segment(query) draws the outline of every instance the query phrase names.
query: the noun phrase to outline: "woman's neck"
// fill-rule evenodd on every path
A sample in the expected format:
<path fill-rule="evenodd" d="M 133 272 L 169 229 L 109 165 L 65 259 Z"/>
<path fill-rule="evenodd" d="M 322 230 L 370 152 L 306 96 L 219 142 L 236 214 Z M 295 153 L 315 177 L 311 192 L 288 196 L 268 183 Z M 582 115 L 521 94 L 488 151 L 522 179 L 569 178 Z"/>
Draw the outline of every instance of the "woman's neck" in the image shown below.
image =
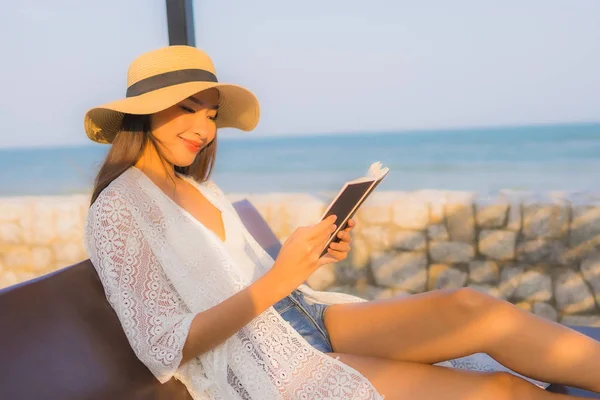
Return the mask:
<path fill-rule="evenodd" d="M 163 162 L 153 146 L 149 144 L 144 150 L 141 156 L 135 164 L 135 167 L 139 169 L 160 187 L 167 187 L 174 188 L 174 184 L 179 179 L 175 173 L 174 166 L 167 162 Z"/>

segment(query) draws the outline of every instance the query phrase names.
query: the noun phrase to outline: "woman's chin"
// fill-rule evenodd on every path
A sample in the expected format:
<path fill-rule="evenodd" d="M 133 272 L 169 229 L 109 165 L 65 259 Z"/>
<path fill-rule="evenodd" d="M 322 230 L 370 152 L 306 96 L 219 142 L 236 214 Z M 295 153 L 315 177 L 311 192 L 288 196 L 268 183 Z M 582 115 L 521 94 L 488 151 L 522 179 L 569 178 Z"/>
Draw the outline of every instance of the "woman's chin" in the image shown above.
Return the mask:
<path fill-rule="evenodd" d="M 192 166 L 193 160 L 192 162 L 186 163 L 178 163 L 174 165 L 176 165 L 180 168 L 185 168 L 190 166 L 191 164 Z"/>
<path fill-rule="evenodd" d="M 181 168 L 185 168 L 188 167 L 194 163 L 195 157 L 181 157 L 174 163 L 173 164 Z"/>

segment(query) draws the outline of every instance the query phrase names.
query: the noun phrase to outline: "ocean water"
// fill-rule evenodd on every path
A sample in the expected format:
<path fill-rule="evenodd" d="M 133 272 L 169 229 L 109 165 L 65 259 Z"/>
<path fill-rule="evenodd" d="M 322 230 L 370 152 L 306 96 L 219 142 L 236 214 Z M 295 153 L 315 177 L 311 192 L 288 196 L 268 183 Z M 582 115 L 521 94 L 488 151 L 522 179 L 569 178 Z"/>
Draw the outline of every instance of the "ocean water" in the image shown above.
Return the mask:
<path fill-rule="evenodd" d="M 600 191 L 600 123 L 596 124 L 562 125 L 387 133 L 374 132 L 286 137 L 265 137 L 227 138 L 224 132 L 220 138 L 217 161 L 213 179 L 227 192 L 249 193 L 337 191 L 343 182 L 363 175 L 372 162 L 381 161 L 392 170 L 378 190 L 407 190 L 430 189 L 463 190 L 490 193 L 503 189 L 525 190 L 538 192 L 555 191 Z M 90 190 L 95 173 L 107 150 L 107 146 L 93 144 L 79 147 L 0 149 L 0 196 L 25 195 L 52 195 L 86 192 Z"/>

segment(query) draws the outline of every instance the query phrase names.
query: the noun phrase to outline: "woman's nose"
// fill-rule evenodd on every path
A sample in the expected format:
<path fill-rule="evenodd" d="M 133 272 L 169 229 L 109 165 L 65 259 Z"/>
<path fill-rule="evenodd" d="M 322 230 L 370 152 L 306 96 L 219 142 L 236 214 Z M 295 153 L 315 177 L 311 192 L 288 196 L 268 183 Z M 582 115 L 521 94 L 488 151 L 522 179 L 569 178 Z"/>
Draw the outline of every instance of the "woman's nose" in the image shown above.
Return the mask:
<path fill-rule="evenodd" d="M 209 131 L 211 126 L 211 121 L 208 117 L 207 111 L 201 110 L 194 114 L 193 128 L 195 132 L 201 135 L 206 135 L 210 133 Z"/>

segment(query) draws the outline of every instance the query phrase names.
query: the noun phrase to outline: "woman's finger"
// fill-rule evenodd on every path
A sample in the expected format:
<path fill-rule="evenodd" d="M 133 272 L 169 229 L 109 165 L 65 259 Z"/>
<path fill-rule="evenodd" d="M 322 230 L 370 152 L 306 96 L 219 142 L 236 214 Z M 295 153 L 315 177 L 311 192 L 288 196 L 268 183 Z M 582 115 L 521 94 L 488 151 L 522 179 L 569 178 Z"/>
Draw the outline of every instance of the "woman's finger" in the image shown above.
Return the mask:
<path fill-rule="evenodd" d="M 327 231 L 321 232 L 321 234 L 312 238 L 313 239 L 309 239 L 309 242 L 314 246 L 321 246 L 321 248 L 324 248 L 327 241 L 332 235 L 335 231 L 336 230 L 329 230 L 331 231 Z"/>
<path fill-rule="evenodd" d="M 350 233 L 345 231 L 340 231 L 337 236 L 343 241 L 350 243 L 352 239 Z"/>
<path fill-rule="evenodd" d="M 339 261 L 328 254 L 326 254 L 319 259 L 318 264 L 320 266 L 335 263 Z"/>
<path fill-rule="evenodd" d="M 324 219 L 320 222 L 312 226 L 309 232 L 308 240 L 313 239 L 320 237 L 323 234 L 331 234 L 333 231 L 330 229 L 335 229 L 334 221 L 338 218 L 334 215 L 330 215 L 330 216 Z"/>
<path fill-rule="evenodd" d="M 332 257 L 335 261 L 340 261 L 345 259 L 347 255 L 347 252 L 345 252 L 334 250 L 330 248 L 329 247 L 327 254 Z"/>
<path fill-rule="evenodd" d="M 335 243 L 337 242 L 332 242 L 329 247 L 330 248 L 337 251 L 344 252 L 349 252 L 351 248 L 350 244 L 347 242 L 343 242 Z"/>

